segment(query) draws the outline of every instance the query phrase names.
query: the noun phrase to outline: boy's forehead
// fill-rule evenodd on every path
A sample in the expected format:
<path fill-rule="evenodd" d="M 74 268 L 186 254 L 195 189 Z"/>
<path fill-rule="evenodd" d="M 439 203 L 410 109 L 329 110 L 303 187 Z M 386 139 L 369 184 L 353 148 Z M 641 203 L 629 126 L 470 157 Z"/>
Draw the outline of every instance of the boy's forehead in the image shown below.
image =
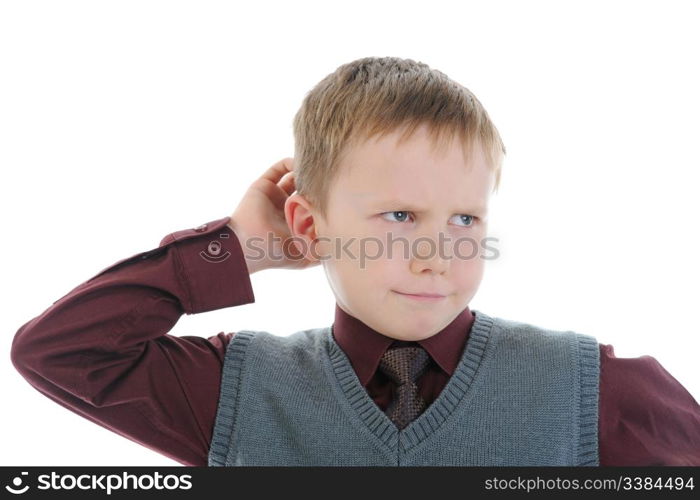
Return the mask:
<path fill-rule="evenodd" d="M 351 197 L 356 204 L 389 203 L 405 203 L 422 201 L 426 204 L 437 205 L 442 203 L 479 206 L 483 207 L 487 204 L 494 173 L 485 163 L 482 151 L 473 151 L 466 163 L 461 146 L 454 142 L 448 154 L 436 154 L 429 148 L 425 137 L 417 135 L 412 149 L 410 142 L 405 145 L 407 149 L 397 148 L 397 144 L 388 137 L 383 141 L 371 140 L 355 148 L 350 148 L 343 157 L 335 191 L 336 196 Z"/>
<path fill-rule="evenodd" d="M 356 198 L 370 201 L 376 198 L 401 198 L 405 196 L 414 197 L 428 194 L 431 190 L 444 195 L 457 192 L 461 195 L 468 193 L 473 196 L 485 194 L 488 189 L 493 172 L 487 169 L 475 168 L 463 165 L 451 168 L 442 168 L 438 165 L 402 162 L 387 164 L 377 159 L 364 162 L 358 161 L 348 165 L 350 168 L 337 178 L 343 186 L 338 186 L 341 192 L 351 193 Z"/>
<path fill-rule="evenodd" d="M 340 162 L 340 175 L 355 184 L 362 185 L 375 185 L 382 182 L 393 184 L 396 178 L 404 178 L 408 175 L 437 176 L 450 182 L 462 182 L 467 181 L 471 184 L 477 181 L 476 177 L 483 177 L 489 169 L 486 165 L 484 153 L 480 146 L 470 150 L 466 160 L 463 145 L 453 140 L 451 146 L 438 152 L 432 149 L 433 145 L 425 137 L 410 138 L 404 145 L 398 145 L 395 138 L 386 137 L 378 141 L 376 137 L 360 145 L 348 148 L 344 153 Z"/>
<path fill-rule="evenodd" d="M 484 216 L 488 213 L 489 193 L 472 193 L 465 191 L 454 190 L 447 195 L 434 198 L 422 196 L 420 189 L 416 191 L 412 189 L 404 191 L 400 189 L 385 190 L 375 189 L 365 186 L 365 188 L 346 190 L 346 195 L 352 199 L 352 203 L 358 206 L 381 209 L 401 208 L 423 213 L 432 211 L 435 206 L 446 204 L 452 210 Z"/>

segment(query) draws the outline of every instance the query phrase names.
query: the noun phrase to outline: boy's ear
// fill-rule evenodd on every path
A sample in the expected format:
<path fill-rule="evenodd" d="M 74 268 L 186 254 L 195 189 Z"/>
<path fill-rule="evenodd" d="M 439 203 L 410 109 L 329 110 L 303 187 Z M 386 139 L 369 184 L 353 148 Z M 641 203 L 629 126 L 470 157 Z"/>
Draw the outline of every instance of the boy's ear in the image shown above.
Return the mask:
<path fill-rule="evenodd" d="M 308 258 L 312 258 L 308 250 L 312 248 L 314 240 L 317 238 L 317 227 L 311 204 L 303 196 L 295 192 L 285 200 L 284 212 L 285 218 L 295 245 L 300 254 L 305 254 Z M 300 246 L 300 239 L 304 239 L 304 243 Z"/>

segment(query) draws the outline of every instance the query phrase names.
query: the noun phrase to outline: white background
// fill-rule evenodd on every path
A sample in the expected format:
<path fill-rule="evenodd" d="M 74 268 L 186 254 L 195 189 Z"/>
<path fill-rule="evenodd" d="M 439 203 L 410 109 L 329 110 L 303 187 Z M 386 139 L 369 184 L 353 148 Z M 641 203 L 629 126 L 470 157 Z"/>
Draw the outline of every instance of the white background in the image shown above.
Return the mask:
<path fill-rule="evenodd" d="M 12 367 L 8 353 L 15 331 L 77 285 L 118 260 L 155 247 L 166 234 L 230 215 L 248 185 L 273 163 L 293 153 L 292 118 L 307 91 L 340 65 L 364 56 L 399 56 L 425 62 L 466 86 L 481 100 L 501 133 L 507 149 L 501 188 L 493 200 L 489 235 L 498 238 L 501 258 L 488 264 L 482 286 L 470 306 L 495 316 L 594 335 L 601 343 L 612 344 L 618 357 L 654 356 L 696 399 L 700 396 L 698 300 L 700 278 L 698 224 L 700 78 L 696 67 L 700 40 L 693 2 L 503 2 L 310 2 L 271 2 L 143 1 L 22 1 L 0 3 L 0 196 L 2 224 L 2 301 L 0 465 L 179 465 L 173 461 L 71 413 L 37 392 Z M 252 276 L 256 303 L 181 318 L 170 334 L 208 336 L 241 329 L 263 329 L 282 335 L 333 322 L 334 300 L 321 266 L 303 271 L 267 270 Z"/>

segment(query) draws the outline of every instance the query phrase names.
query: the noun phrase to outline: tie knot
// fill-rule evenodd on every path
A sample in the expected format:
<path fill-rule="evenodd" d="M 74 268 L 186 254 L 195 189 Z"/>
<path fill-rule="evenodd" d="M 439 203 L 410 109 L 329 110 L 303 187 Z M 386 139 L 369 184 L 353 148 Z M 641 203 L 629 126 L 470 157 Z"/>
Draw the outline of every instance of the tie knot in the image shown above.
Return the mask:
<path fill-rule="evenodd" d="M 383 372 L 398 385 L 401 385 L 408 382 L 415 382 L 427 367 L 430 360 L 429 354 L 420 346 L 410 346 L 406 347 L 391 347 L 385 352 L 380 361 L 379 368 Z"/>

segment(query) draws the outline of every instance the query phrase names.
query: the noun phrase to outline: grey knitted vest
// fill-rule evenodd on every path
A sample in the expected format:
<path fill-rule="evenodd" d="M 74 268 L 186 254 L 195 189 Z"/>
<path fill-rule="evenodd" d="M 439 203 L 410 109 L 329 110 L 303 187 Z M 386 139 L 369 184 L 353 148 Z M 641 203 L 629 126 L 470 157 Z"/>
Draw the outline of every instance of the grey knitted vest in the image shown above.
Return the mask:
<path fill-rule="evenodd" d="M 300 331 L 282 338 L 263 331 L 237 331 L 228 345 L 223 368 L 220 395 L 208 461 L 209 466 L 544 466 L 598 466 L 598 430 L 599 347 L 596 338 L 571 331 L 556 331 L 489 316 L 473 309 L 475 320 L 456 370 L 440 394 L 417 419 L 400 431 L 363 388 L 347 357 L 332 337 L 332 326 Z"/>

